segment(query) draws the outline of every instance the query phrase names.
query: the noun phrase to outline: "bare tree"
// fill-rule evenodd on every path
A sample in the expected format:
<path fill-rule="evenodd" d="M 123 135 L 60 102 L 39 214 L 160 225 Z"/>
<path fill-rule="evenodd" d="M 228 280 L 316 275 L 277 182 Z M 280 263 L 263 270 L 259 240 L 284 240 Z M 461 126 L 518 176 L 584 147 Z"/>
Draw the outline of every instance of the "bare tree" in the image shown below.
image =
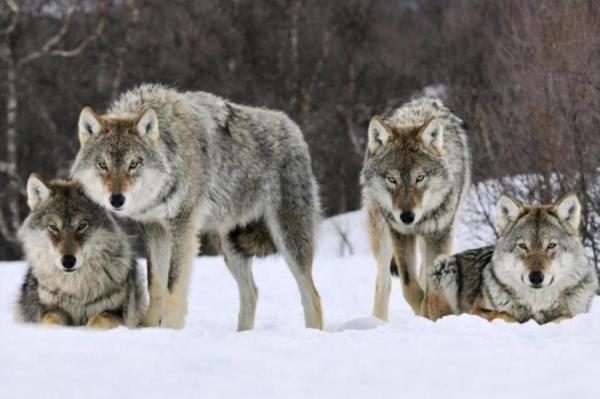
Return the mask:
<path fill-rule="evenodd" d="M 102 33 L 105 22 L 103 16 L 99 21 L 93 32 L 81 40 L 76 46 L 69 48 L 58 48 L 69 31 L 72 19 L 78 7 L 76 1 L 72 0 L 63 17 L 60 26 L 56 32 L 50 35 L 46 41 L 34 50 L 22 56 L 18 56 L 17 49 L 23 47 L 21 41 L 28 38 L 19 29 L 20 20 L 24 12 L 14 0 L 4 0 L 11 13 L 10 22 L 6 28 L 1 31 L 0 58 L 5 67 L 6 103 L 5 115 L 6 121 L 5 135 L 6 139 L 6 159 L 0 162 L 0 171 L 9 177 L 9 185 L 5 193 L 6 210 L 0 208 L 0 232 L 5 239 L 10 242 L 16 242 L 16 234 L 21 222 L 20 212 L 21 208 L 19 200 L 22 192 L 22 181 L 18 173 L 18 113 L 19 109 L 18 94 L 20 81 L 19 74 L 29 64 L 46 57 L 53 57 L 72 58 L 82 53 L 90 43 L 98 39 Z"/>

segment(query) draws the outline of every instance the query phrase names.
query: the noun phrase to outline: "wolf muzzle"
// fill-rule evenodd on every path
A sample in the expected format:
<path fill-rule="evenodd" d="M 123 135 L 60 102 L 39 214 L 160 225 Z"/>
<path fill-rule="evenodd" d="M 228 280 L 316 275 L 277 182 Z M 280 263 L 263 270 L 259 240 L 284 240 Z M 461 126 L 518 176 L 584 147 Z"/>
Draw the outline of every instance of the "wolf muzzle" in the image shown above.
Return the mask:
<path fill-rule="evenodd" d="M 65 255 L 63 255 L 61 259 L 61 263 L 65 271 L 69 272 L 73 271 L 73 269 L 77 262 L 76 256 L 69 254 Z"/>
<path fill-rule="evenodd" d="M 124 205 L 125 201 L 125 196 L 120 193 L 116 193 L 118 194 L 113 194 L 111 195 L 109 200 L 111 205 L 116 209 L 120 208 Z"/>
<path fill-rule="evenodd" d="M 528 278 L 533 288 L 540 288 L 544 280 L 544 274 L 541 270 L 536 270 L 529 273 Z"/>
<path fill-rule="evenodd" d="M 414 212 L 410 211 L 404 211 L 400 214 L 400 218 L 403 223 L 407 225 L 410 225 L 415 220 L 415 216 Z"/>

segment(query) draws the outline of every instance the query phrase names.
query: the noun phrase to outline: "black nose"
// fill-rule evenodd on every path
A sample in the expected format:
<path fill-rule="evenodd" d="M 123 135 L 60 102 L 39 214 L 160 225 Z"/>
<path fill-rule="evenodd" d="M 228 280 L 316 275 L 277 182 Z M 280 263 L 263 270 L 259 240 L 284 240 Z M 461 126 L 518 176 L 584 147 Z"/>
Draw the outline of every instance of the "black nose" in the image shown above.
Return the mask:
<path fill-rule="evenodd" d="M 110 201 L 111 205 L 115 208 L 119 208 L 123 205 L 125 201 L 125 197 L 121 194 L 112 194 L 110 198 Z"/>
<path fill-rule="evenodd" d="M 68 254 L 66 255 L 65 255 L 61 258 L 61 262 L 65 269 L 71 269 L 75 266 L 76 262 L 76 257 L 72 255 Z"/>
<path fill-rule="evenodd" d="M 537 286 L 541 285 L 544 279 L 544 275 L 543 272 L 539 271 L 533 271 L 531 272 L 530 272 L 528 277 L 530 282 L 535 286 Z"/>
<path fill-rule="evenodd" d="M 401 213 L 400 218 L 402 222 L 408 225 L 412 223 L 414 221 L 415 217 L 414 213 L 410 211 L 405 211 Z"/>

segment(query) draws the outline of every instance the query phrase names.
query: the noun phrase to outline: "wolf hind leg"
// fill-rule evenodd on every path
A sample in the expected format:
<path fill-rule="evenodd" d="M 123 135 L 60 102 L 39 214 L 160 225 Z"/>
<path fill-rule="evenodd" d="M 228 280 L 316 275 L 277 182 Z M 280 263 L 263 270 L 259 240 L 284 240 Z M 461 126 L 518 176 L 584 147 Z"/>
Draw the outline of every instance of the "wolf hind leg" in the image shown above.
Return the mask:
<path fill-rule="evenodd" d="M 276 216 L 271 217 L 267 221 L 272 238 L 278 251 L 283 257 L 291 272 L 298 286 L 304 311 L 305 325 L 308 328 L 323 329 L 323 317 L 320 297 L 313 280 L 312 271 L 314 252 L 315 224 L 313 215 L 306 215 L 307 208 L 297 204 L 293 204 L 283 212 L 279 212 Z M 313 212 L 313 208 L 309 208 L 309 212 Z"/>
<path fill-rule="evenodd" d="M 459 297 L 460 273 L 456 261 L 456 257 L 439 257 L 430 267 L 427 282 L 426 296 L 423 304 L 427 318 L 435 321 L 443 316 L 460 313 Z"/>
<path fill-rule="evenodd" d="M 222 235 L 221 241 L 226 265 L 236 281 L 239 293 L 239 308 L 237 330 L 239 331 L 250 330 L 254 328 L 256 310 L 258 295 L 258 290 L 255 284 L 252 271 L 252 259 L 238 251 L 233 243 L 227 235 Z"/>
<path fill-rule="evenodd" d="M 367 218 L 368 235 L 372 251 L 376 260 L 377 272 L 373 310 L 373 316 L 388 322 L 389 312 L 389 301 L 391 289 L 391 270 L 392 250 L 391 241 L 388 228 L 383 220 L 374 213 L 369 211 Z"/>

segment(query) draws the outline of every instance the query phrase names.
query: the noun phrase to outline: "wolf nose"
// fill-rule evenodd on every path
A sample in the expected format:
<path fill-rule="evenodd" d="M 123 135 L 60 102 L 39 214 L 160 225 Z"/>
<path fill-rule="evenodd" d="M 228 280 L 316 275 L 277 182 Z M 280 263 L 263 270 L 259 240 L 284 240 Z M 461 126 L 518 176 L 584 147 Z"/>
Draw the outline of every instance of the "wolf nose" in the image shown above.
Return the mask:
<path fill-rule="evenodd" d="M 401 213 L 400 218 L 402 222 L 408 225 L 412 223 L 414 221 L 415 217 L 414 213 L 410 211 L 405 211 Z"/>
<path fill-rule="evenodd" d="M 528 277 L 529 281 L 533 284 L 531 285 L 537 286 L 541 285 L 544 279 L 544 276 L 543 272 L 539 271 L 531 271 Z"/>
<path fill-rule="evenodd" d="M 72 255 L 68 254 L 69 255 L 65 255 L 61 258 L 61 262 L 65 269 L 71 269 L 75 266 L 76 262 L 76 257 Z"/>
<path fill-rule="evenodd" d="M 112 194 L 110 198 L 110 202 L 113 207 L 118 209 L 119 208 L 123 205 L 125 201 L 125 197 L 121 194 Z"/>

